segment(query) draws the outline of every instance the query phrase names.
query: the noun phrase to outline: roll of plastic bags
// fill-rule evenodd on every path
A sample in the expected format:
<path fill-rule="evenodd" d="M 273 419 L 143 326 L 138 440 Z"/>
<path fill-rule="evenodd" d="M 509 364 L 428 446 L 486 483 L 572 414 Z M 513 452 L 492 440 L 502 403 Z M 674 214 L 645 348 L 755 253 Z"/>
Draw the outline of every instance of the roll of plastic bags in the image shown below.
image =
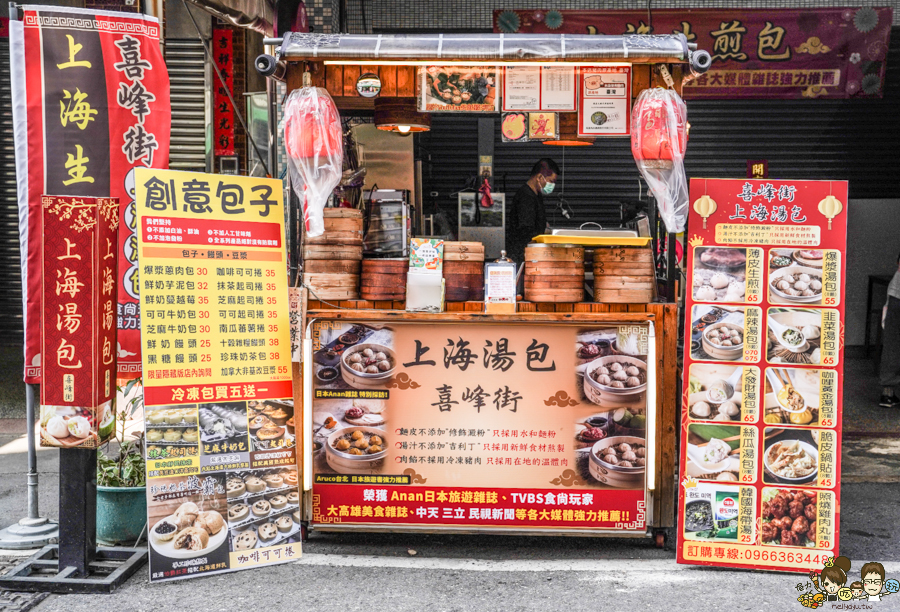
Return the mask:
<path fill-rule="evenodd" d="M 689 202 L 688 185 L 683 163 L 687 142 L 687 112 L 685 103 L 675 90 L 655 88 L 641 91 L 632 111 L 632 152 L 639 170 L 649 186 L 657 202 L 658 211 L 669 233 L 678 233 L 684 231 Z"/>
<path fill-rule="evenodd" d="M 343 159 L 342 127 L 339 113 L 333 100 L 325 89 L 308 85 L 308 79 L 304 77 L 304 86 L 290 93 L 284 107 L 283 130 L 292 187 L 302 203 L 305 228 L 308 236 L 315 237 L 324 234 L 323 210 L 331 193 L 341 180 Z"/>

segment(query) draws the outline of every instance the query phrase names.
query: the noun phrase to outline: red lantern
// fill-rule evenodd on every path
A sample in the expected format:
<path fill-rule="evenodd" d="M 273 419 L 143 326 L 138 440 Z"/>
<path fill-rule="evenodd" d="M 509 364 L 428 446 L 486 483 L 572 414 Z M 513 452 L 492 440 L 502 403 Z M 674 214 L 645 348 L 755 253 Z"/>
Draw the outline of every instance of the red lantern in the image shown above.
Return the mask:
<path fill-rule="evenodd" d="M 342 133 L 339 113 L 331 97 L 306 97 L 298 100 L 296 107 L 291 115 L 285 119 L 285 141 L 288 154 L 296 159 L 326 156 L 342 151 Z"/>
<path fill-rule="evenodd" d="M 652 162 L 669 162 L 668 164 L 656 164 L 656 167 L 670 167 L 673 160 L 673 145 L 677 147 L 678 157 L 683 158 L 688 138 L 687 131 L 686 108 L 682 101 L 679 105 L 669 98 L 657 97 L 640 97 L 633 109 L 632 153 L 637 162 L 651 162 L 647 167 L 653 167 Z M 674 124 L 675 135 L 671 135 L 671 129 Z"/>
<path fill-rule="evenodd" d="M 687 111 L 684 103 L 676 91 L 660 88 L 642 90 L 634 106 L 632 116 L 632 152 L 639 170 L 649 186 L 657 202 L 658 211 L 670 233 L 679 233 L 684 230 L 684 225 L 687 214 L 688 187 L 683 163 L 687 142 Z"/>
<path fill-rule="evenodd" d="M 342 174 L 343 150 L 342 127 L 339 113 L 332 99 L 325 89 L 311 86 L 309 74 L 304 73 L 304 86 L 291 92 L 285 104 L 284 136 L 292 187 L 302 203 L 306 228 L 309 237 L 321 236 L 324 231 L 323 209 L 334 188 L 339 184 Z"/>

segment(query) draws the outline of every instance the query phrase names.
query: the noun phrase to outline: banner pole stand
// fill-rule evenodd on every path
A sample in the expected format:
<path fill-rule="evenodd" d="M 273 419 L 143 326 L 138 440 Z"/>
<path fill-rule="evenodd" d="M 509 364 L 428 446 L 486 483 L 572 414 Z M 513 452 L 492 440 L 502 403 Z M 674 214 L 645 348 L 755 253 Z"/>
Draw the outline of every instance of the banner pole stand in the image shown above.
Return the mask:
<path fill-rule="evenodd" d="M 60 492 L 61 524 L 59 545 L 46 546 L 0 578 L 0 589 L 15 591 L 27 591 L 69 593 L 110 593 L 122 584 L 146 562 L 148 552 L 146 548 L 98 548 L 96 544 L 96 485 L 97 449 L 65 449 L 60 465 Z"/>
<path fill-rule="evenodd" d="M 41 517 L 39 511 L 39 500 L 35 429 L 35 399 L 37 395 L 37 386 L 32 384 L 26 384 L 26 417 L 28 450 L 27 495 L 27 516 L 9 527 L 0 531 L 0 549 L 24 550 L 38 548 L 58 541 L 58 524 L 45 517 Z"/>

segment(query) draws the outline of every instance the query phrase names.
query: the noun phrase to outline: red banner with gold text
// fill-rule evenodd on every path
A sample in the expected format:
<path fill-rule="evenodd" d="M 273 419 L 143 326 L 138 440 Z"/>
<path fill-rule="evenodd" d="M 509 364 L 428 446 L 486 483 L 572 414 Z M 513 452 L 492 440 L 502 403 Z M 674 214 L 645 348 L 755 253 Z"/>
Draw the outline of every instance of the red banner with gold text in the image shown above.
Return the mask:
<path fill-rule="evenodd" d="M 58 7 L 31 7 L 23 12 L 22 20 L 10 22 L 10 44 L 21 247 L 22 251 L 25 327 L 25 381 L 33 384 L 41 381 L 40 320 L 29 314 L 41 311 L 40 223 L 41 195 L 46 194 L 118 199 L 120 206 L 119 248 L 121 256 L 117 282 L 118 377 L 133 378 L 140 374 L 140 323 L 135 232 L 133 167 L 165 167 L 168 163 L 170 125 L 169 80 L 159 44 L 160 32 L 158 21 L 149 16 Z"/>
<path fill-rule="evenodd" d="M 611 10 L 498 10 L 493 13 L 495 32 L 630 35 L 684 34 L 687 40 L 713 55 L 710 71 L 684 85 L 684 99 L 815 99 L 882 98 L 892 18 L 892 8 L 816 8 L 805 9 L 770 9 L 725 8 L 719 9 L 653 9 L 649 18 L 646 10 L 619 11 Z"/>

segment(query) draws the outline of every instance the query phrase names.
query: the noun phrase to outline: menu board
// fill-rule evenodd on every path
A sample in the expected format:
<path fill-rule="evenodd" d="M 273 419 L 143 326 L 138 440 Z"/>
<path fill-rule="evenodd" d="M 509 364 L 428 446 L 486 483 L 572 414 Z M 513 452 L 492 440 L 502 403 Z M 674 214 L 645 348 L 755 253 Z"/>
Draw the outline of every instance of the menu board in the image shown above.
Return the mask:
<path fill-rule="evenodd" d="M 630 134 L 631 93 L 632 83 L 632 67 L 628 65 L 612 66 L 584 67 L 579 68 L 578 111 L 578 135 L 589 137 L 626 135 Z"/>
<path fill-rule="evenodd" d="M 291 376 L 291 346 L 281 181 L 268 179 L 144 169 L 136 171 L 137 243 L 141 291 L 143 380 L 151 582 L 291 561 L 300 555 L 300 521 Z"/>
<path fill-rule="evenodd" d="M 691 179 L 690 189 L 691 208 L 688 225 L 688 282 L 685 362 L 680 460 L 678 561 L 682 563 L 802 572 L 821 568 L 827 558 L 838 555 L 841 406 L 847 183 L 843 181 L 800 181 Z"/>
<path fill-rule="evenodd" d="M 572 66 L 512 66 L 504 68 L 503 111 L 576 111 L 576 68 Z"/>
<path fill-rule="evenodd" d="M 647 405 L 648 388 L 655 389 L 654 359 L 648 359 L 648 324 L 545 324 L 511 325 L 423 322 L 384 323 L 319 319 L 312 323 L 312 399 L 313 525 L 402 525 L 494 530 L 599 530 L 641 533 L 647 530 L 648 466 L 655 465 L 655 436 L 655 411 Z"/>

